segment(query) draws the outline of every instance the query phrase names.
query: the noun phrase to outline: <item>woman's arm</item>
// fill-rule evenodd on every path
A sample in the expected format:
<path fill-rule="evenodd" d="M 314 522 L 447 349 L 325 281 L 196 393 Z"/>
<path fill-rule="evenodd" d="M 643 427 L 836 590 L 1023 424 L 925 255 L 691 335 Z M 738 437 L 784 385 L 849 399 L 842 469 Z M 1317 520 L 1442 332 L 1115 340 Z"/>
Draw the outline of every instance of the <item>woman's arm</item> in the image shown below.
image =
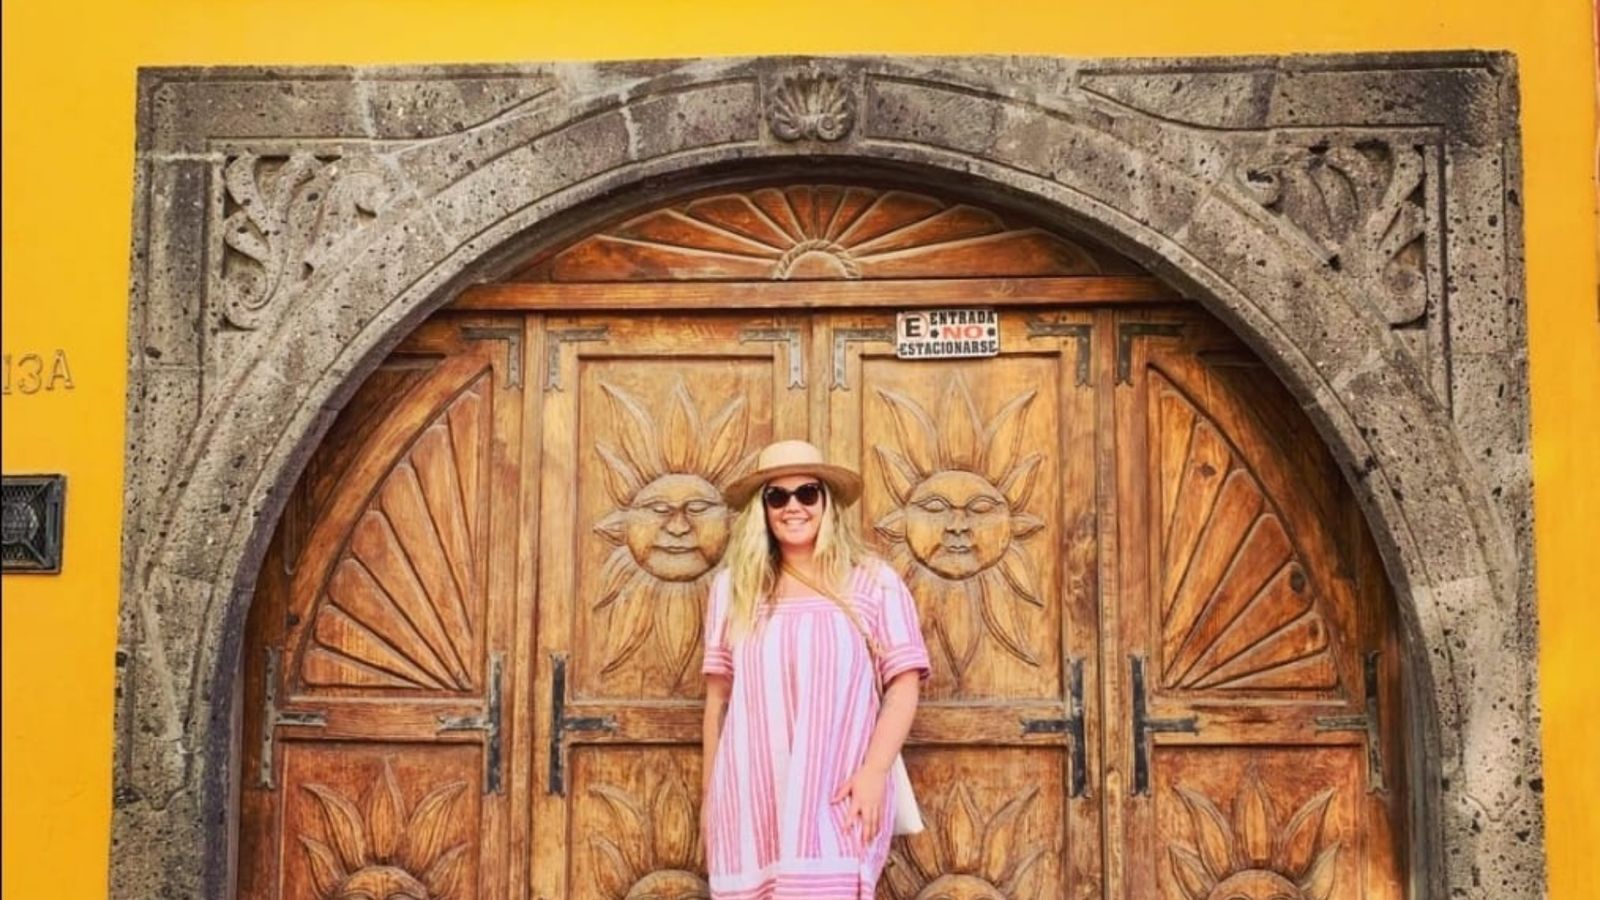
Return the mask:
<path fill-rule="evenodd" d="M 882 804 L 890 769 L 910 730 L 918 703 L 920 688 L 919 670 L 908 670 L 897 675 L 886 687 L 878 718 L 862 765 L 834 796 L 834 802 L 850 801 L 846 816 L 847 821 L 861 821 L 863 842 L 871 843 L 882 825 Z"/>
<path fill-rule="evenodd" d="M 906 671 L 895 677 L 885 688 L 881 710 L 861 768 L 886 776 L 909 733 L 919 701 L 920 680 L 918 671 Z"/>
<path fill-rule="evenodd" d="M 706 694 L 703 725 L 702 802 L 708 797 L 712 776 L 713 766 L 727 707 L 732 681 L 727 676 L 707 675 L 706 680 Z"/>

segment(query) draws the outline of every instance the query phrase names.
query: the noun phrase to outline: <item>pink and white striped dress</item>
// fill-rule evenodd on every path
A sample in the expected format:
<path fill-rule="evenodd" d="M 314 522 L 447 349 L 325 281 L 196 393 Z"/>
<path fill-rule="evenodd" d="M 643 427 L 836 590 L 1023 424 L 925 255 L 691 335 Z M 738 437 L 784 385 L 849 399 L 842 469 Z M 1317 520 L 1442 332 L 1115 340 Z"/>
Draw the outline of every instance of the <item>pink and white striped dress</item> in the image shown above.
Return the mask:
<path fill-rule="evenodd" d="M 856 627 L 837 605 L 825 597 L 788 597 L 762 607 L 751 633 L 729 644 L 726 625 L 731 591 L 726 570 L 714 579 L 706 622 L 704 673 L 732 677 L 730 703 L 716 753 L 704 817 L 711 896 L 718 900 L 871 900 L 888 853 L 892 827 L 893 779 L 887 780 L 881 829 L 869 846 L 844 821 L 845 804 L 830 801 L 863 761 L 880 707 L 873 678 L 889 679 L 911 669 L 928 677 L 929 661 L 913 599 L 898 575 L 879 561 L 855 569 L 847 596 L 882 650 L 881 672 L 872 673 L 872 658 Z"/>

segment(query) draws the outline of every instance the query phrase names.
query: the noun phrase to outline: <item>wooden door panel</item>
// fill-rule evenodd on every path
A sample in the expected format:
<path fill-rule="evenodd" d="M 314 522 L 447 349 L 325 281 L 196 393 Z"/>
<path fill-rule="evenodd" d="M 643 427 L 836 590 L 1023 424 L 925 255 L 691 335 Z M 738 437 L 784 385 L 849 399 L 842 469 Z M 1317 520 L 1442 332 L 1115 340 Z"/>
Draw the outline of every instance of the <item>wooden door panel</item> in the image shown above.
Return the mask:
<path fill-rule="evenodd" d="M 584 747 L 572 751 L 572 819 L 576 828 L 574 849 L 568 859 L 571 871 L 569 896 L 575 900 L 626 900 L 643 896 L 690 900 L 708 897 L 699 816 L 700 754 L 698 746 L 614 748 Z"/>
<path fill-rule="evenodd" d="M 580 697 L 666 698 L 697 692 L 702 612 L 713 572 L 727 544 L 733 513 L 722 500 L 721 489 L 751 468 L 755 452 L 773 435 L 775 390 L 787 390 L 770 359 L 688 358 L 637 359 L 625 355 L 587 362 L 578 380 L 576 437 L 579 454 L 577 521 L 586 526 L 573 533 L 578 564 L 575 596 L 583 600 L 574 623 L 574 695 Z"/>
<path fill-rule="evenodd" d="M 267 554 L 247 635 L 239 880 L 241 896 L 328 897 L 427 889 L 429 897 L 501 896 L 507 891 L 509 819 L 504 766 L 509 731 L 502 717 L 516 673 L 510 652 L 514 613 L 524 322 L 445 316 L 421 327 L 383 364 L 330 427 L 334 439 L 310 459 Z"/>
<path fill-rule="evenodd" d="M 1155 844 L 1148 855 L 1130 846 L 1129 852 L 1154 861 L 1158 897 L 1174 900 L 1204 900 L 1209 897 L 1336 899 L 1374 896 L 1362 890 L 1363 817 L 1367 801 L 1363 786 L 1365 758 L 1359 745 L 1336 747 L 1163 747 L 1154 757 Z"/>
<path fill-rule="evenodd" d="M 911 736 L 908 757 L 931 832 L 896 845 L 896 866 L 879 895 L 891 897 L 1080 897 L 1099 890 L 1100 846 L 1090 767 L 1098 763 L 1094 664 L 1095 575 L 1096 544 L 1095 399 L 1087 357 L 1093 325 L 1087 315 L 1002 313 L 999 358 L 979 360 L 897 360 L 890 316 L 830 316 L 818 322 L 818 361 L 834 373 L 822 428 L 831 456 L 861 470 L 866 481 L 860 511 L 867 535 L 903 577 L 916 600 L 933 668 Z"/>
<path fill-rule="evenodd" d="M 1176 312 L 1117 315 L 1115 411 L 1118 472 L 1113 514 L 1119 521 L 1118 589 L 1106 596 L 1105 620 L 1119 623 L 1116 657 L 1107 660 L 1108 764 L 1124 798 L 1108 797 L 1114 896 L 1207 897 L 1392 898 L 1399 892 L 1393 826 L 1403 808 L 1384 776 L 1384 757 L 1397 750 L 1383 718 L 1397 699 L 1380 654 L 1393 645 L 1381 575 L 1345 525 L 1360 516 L 1336 468 L 1280 385 L 1218 325 L 1198 315 Z"/>
<path fill-rule="evenodd" d="M 1066 790 L 1067 760 L 1059 748 L 1031 748 L 1010 754 L 1001 767 L 985 749 L 922 748 L 908 754 L 908 767 L 916 783 L 947 787 L 920 799 L 927 828 L 922 833 L 897 839 L 879 886 L 879 900 L 917 900 L 921 898 L 1000 898 L 1024 900 L 1091 896 L 1084 891 L 1097 883 L 1091 874 L 1064 872 L 1070 840 Z"/>
<path fill-rule="evenodd" d="M 1148 370 L 1148 410 L 1157 478 L 1152 542 L 1160 570 L 1159 685 L 1169 690 L 1237 696 L 1266 693 L 1339 698 L 1340 678 L 1328 623 L 1301 549 L 1296 546 L 1279 505 L 1266 493 L 1249 457 L 1172 378 L 1185 376 L 1209 395 L 1214 406 L 1224 401 L 1209 378 L 1185 359 L 1173 359 Z M 1299 533 L 1319 527 L 1309 523 Z"/>
<path fill-rule="evenodd" d="M 479 788 L 482 749 L 468 745 L 386 745 L 291 741 L 284 744 L 284 769 L 283 832 L 277 841 L 282 890 L 273 896 L 325 900 L 357 896 L 472 897 L 497 895 L 504 887 L 498 859 L 483 859 L 485 815 Z"/>
<path fill-rule="evenodd" d="M 658 869 L 703 871 L 697 846 L 685 850 L 679 790 L 687 790 L 696 810 L 691 837 L 698 837 L 702 617 L 711 574 L 722 557 L 733 513 L 721 499 L 721 489 L 749 469 L 759 448 L 774 440 L 808 434 L 807 334 L 797 317 L 726 316 L 550 318 L 544 325 L 549 355 L 541 406 L 543 448 L 539 478 L 538 631 L 532 651 L 537 669 L 534 715 L 531 888 L 544 897 L 622 897 L 641 883 L 681 892 L 683 875 L 650 876 Z M 644 839 L 645 822 L 668 833 Z"/>

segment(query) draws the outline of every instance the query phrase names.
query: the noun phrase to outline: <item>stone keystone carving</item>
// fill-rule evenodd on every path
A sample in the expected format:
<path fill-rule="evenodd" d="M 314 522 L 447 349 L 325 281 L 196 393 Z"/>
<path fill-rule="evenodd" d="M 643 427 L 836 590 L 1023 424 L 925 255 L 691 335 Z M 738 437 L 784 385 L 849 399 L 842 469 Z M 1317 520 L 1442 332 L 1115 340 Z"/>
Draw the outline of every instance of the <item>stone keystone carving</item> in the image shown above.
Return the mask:
<path fill-rule="evenodd" d="M 837 76 L 823 74 L 786 76 L 770 96 L 768 108 L 768 120 L 773 134 L 782 141 L 817 140 L 832 142 L 840 140 L 849 133 L 855 122 L 854 101 L 850 91 Z"/>

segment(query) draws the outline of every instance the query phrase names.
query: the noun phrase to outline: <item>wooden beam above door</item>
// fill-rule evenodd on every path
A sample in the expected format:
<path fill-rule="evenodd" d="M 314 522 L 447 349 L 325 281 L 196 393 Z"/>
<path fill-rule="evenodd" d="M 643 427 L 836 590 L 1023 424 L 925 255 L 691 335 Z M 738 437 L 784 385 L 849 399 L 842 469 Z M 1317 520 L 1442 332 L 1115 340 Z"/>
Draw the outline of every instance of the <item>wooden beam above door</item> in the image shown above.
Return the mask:
<path fill-rule="evenodd" d="M 1022 306 L 1099 305 L 1184 302 L 1187 298 L 1162 281 L 1148 276 L 1076 276 L 1045 278 L 998 278 L 856 281 L 764 281 L 585 283 L 506 283 L 474 285 L 465 289 L 450 305 L 452 309 L 478 311 L 615 310 L 704 310 L 734 308 L 776 309 L 841 307 L 858 308 L 898 308 L 963 304 Z"/>

